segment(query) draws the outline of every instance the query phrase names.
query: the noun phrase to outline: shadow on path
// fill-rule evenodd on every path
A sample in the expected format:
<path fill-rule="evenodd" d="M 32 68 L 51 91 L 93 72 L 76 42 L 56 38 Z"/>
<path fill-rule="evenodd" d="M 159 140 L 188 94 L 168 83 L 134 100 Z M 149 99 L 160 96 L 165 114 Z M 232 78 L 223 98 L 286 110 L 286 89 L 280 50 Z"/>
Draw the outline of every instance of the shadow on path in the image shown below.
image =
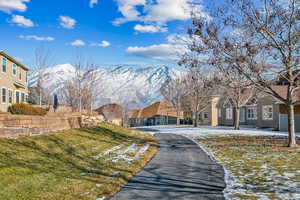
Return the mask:
<path fill-rule="evenodd" d="M 207 154 L 192 141 L 182 136 L 171 134 L 157 134 L 159 145 L 158 153 L 148 165 L 139 173 L 117 194 L 110 200 L 137 200 L 141 199 L 154 200 L 220 200 L 224 200 L 223 191 L 225 187 L 223 168 L 210 159 Z"/>

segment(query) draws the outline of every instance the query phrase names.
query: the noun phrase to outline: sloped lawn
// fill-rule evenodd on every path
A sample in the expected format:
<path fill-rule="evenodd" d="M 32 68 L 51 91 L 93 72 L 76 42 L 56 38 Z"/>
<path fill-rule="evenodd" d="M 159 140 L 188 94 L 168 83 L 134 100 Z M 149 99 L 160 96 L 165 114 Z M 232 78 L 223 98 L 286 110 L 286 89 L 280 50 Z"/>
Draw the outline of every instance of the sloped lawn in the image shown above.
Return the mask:
<path fill-rule="evenodd" d="M 228 188 L 227 193 L 231 199 L 247 199 L 251 200 L 266 199 L 278 199 L 293 200 L 300 199 L 300 149 L 292 149 L 286 148 L 286 138 L 267 136 L 244 136 L 240 135 L 236 136 L 224 135 L 220 136 L 214 135 L 216 136 L 197 137 L 199 143 L 212 153 L 215 158 L 220 162 L 223 163 L 235 179 Z M 299 139 L 297 144 L 300 144 Z"/>
<path fill-rule="evenodd" d="M 87 200 L 108 197 L 115 193 L 123 185 L 149 161 L 156 152 L 156 141 L 154 137 L 118 127 L 110 124 L 102 124 L 98 127 L 69 130 L 41 136 L 31 137 L 27 137 L 16 139 L 0 139 L 0 200 L 29 200 L 33 199 L 54 200 Z"/>

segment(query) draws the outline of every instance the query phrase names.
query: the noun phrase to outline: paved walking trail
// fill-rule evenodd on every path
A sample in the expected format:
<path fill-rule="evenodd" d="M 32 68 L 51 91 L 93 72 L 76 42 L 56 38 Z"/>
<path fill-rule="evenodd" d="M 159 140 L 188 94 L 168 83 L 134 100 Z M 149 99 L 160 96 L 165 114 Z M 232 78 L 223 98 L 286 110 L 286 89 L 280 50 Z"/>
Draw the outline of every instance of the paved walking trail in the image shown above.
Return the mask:
<path fill-rule="evenodd" d="M 205 152 L 192 141 L 182 136 L 173 134 L 156 134 L 159 142 L 159 148 L 155 157 L 148 163 L 144 169 L 140 172 L 117 194 L 110 200 L 224 200 L 223 192 L 222 192 L 225 187 L 223 168 L 210 159 Z"/>

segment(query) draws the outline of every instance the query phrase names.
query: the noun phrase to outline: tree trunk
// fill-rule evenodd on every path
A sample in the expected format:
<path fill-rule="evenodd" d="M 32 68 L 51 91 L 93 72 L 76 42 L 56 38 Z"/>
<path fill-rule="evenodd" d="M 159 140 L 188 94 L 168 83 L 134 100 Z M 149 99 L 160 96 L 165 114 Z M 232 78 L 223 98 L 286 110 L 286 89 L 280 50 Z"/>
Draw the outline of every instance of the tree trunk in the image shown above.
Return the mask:
<path fill-rule="evenodd" d="M 193 123 L 194 127 L 197 127 L 198 125 L 198 114 L 196 113 L 194 113 L 194 117 L 193 121 L 194 119 Z"/>
<path fill-rule="evenodd" d="M 240 108 L 236 108 L 235 111 L 234 125 L 234 129 L 236 130 L 240 130 Z"/>
<path fill-rule="evenodd" d="M 288 146 L 291 147 L 298 147 L 297 143 L 296 142 L 295 125 L 294 107 L 294 105 L 288 105 L 288 130 L 289 134 L 288 141 Z"/>
<path fill-rule="evenodd" d="M 180 125 L 180 120 L 179 111 L 177 111 L 177 123 L 176 121 L 177 125 Z"/>

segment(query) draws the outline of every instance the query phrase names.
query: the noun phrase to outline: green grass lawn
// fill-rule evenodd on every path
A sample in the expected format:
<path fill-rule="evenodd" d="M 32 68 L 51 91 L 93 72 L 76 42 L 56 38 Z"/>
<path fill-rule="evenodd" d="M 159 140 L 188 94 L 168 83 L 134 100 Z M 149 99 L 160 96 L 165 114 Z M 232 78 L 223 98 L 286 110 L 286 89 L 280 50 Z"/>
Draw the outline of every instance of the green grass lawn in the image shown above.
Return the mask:
<path fill-rule="evenodd" d="M 103 123 L 99 127 L 78 129 L 63 131 L 35 137 L 25 137 L 17 139 L 0 139 L 0 200 L 29 200 L 33 199 L 58 200 L 93 199 L 111 196 L 148 162 L 156 152 L 156 141 L 154 137 L 118 127 L 110 124 Z M 119 146 L 121 150 L 127 148 L 133 144 L 137 147 L 124 155 L 131 157 L 135 156 L 139 149 L 147 144 L 151 144 L 149 149 L 136 160 L 129 163 L 124 160 L 120 159 L 114 162 L 108 159 L 117 156 L 116 151 L 100 156 L 98 160 L 94 157 L 114 147 Z"/>
<path fill-rule="evenodd" d="M 236 180 L 236 184 L 229 192 L 231 193 L 230 197 L 233 199 L 248 199 L 252 200 L 261 199 L 281 199 L 290 200 L 300 199 L 300 149 L 292 149 L 286 148 L 286 138 L 271 137 L 263 136 L 244 136 L 238 135 L 232 136 L 224 135 L 216 136 L 198 137 L 198 141 L 211 152 L 217 160 L 224 164 L 226 168 L 230 171 Z M 300 144 L 299 139 L 297 144 Z"/>

